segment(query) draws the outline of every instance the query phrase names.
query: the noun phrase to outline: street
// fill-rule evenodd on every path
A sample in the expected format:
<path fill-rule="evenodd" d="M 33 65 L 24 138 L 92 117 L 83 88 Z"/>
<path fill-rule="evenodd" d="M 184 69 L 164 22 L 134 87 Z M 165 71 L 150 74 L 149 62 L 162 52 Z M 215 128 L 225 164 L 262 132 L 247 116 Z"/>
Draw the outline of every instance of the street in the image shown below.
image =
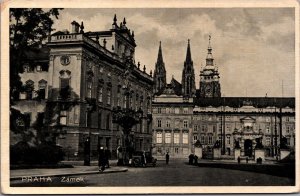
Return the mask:
<path fill-rule="evenodd" d="M 198 167 L 190 165 L 187 165 L 186 160 L 179 159 L 177 160 L 171 160 L 169 165 L 166 165 L 164 161 L 158 161 L 157 167 L 137 168 L 129 167 L 127 172 L 102 174 L 78 175 L 71 176 L 53 177 L 46 179 L 36 179 L 35 181 L 21 180 L 15 180 L 11 181 L 11 186 L 69 186 L 116 186 L 288 186 L 294 185 L 295 180 L 293 179 L 258 173 L 220 168 Z"/>

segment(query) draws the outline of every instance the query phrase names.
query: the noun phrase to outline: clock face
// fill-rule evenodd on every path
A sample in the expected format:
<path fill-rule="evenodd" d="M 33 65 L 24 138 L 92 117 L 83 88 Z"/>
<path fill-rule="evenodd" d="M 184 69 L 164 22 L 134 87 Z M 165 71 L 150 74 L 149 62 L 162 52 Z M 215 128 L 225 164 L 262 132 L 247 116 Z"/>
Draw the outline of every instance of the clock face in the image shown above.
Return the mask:
<path fill-rule="evenodd" d="M 66 55 L 62 56 L 61 55 L 60 61 L 62 65 L 68 65 L 70 62 L 70 57 Z"/>

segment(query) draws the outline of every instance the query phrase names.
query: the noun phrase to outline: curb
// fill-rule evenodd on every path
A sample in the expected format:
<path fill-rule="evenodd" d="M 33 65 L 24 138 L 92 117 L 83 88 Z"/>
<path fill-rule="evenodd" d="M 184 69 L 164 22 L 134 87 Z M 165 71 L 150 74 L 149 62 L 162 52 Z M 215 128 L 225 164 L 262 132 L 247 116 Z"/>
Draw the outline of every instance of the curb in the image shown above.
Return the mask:
<path fill-rule="evenodd" d="M 31 177 L 45 177 L 43 178 L 52 177 L 69 176 L 81 175 L 90 174 L 106 174 L 110 173 L 127 172 L 128 170 L 128 168 L 123 168 L 125 169 L 113 170 L 104 170 L 103 172 L 97 171 L 80 172 L 76 173 L 68 173 L 48 175 L 34 175 L 30 176 Z M 29 175 L 25 175 L 23 176 L 18 176 L 12 177 L 10 178 L 11 182 L 13 180 L 22 180 L 23 177 L 29 177 L 29 176 Z"/>

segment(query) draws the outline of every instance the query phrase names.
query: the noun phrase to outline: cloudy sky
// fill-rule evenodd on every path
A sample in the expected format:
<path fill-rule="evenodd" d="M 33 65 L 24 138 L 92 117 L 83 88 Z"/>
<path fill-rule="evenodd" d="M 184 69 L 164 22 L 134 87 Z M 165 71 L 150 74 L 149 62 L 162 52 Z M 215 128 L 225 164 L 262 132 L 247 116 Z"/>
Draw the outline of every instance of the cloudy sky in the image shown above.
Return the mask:
<path fill-rule="evenodd" d="M 229 96 L 266 96 L 282 96 L 282 82 L 283 84 L 283 96 L 295 96 L 295 25 L 294 10 L 290 8 L 250 8 L 246 9 L 238 8 L 222 8 L 168 9 L 149 9 L 64 9 L 61 13 L 59 20 L 55 21 L 54 28 L 58 30 L 67 29 L 71 30 L 70 23 L 74 20 L 84 23 L 85 31 L 97 31 L 110 29 L 114 14 L 117 14 L 118 24 L 126 17 L 127 27 L 134 31 L 137 45 L 135 59 L 147 67 L 147 72 L 154 70 L 160 40 L 162 42 L 163 56 L 167 71 L 167 81 L 171 81 L 172 75 L 181 83 L 181 75 L 186 54 L 187 40 L 191 39 L 191 49 L 196 78 L 196 87 L 199 88 L 199 76 L 201 64 L 205 65 L 209 34 L 212 38 L 211 43 L 216 65 L 219 67 L 222 95 Z"/>

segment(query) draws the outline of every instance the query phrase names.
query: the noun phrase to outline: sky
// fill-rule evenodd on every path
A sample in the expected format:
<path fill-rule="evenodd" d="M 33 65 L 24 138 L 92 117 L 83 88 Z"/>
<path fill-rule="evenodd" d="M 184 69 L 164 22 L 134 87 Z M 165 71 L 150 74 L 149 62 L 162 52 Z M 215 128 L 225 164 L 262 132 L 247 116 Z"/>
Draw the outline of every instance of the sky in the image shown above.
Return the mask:
<path fill-rule="evenodd" d="M 71 22 L 74 20 L 80 23 L 84 22 L 85 31 L 98 31 L 111 29 L 114 14 L 117 14 L 118 24 L 126 17 L 127 27 L 134 31 L 137 46 L 135 50 L 135 60 L 146 66 L 148 73 L 155 68 L 158 52 L 159 42 L 162 42 L 163 57 L 167 72 L 167 82 L 171 81 L 172 76 L 181 83 L 182 72 L 187 48 L 188 39 L 190 39 L 192 58 L 195 70 L 196 88 L 199 89 L 199 84 L 201 64 L 205 66 L 209 35 L 211 35 L 211 43 L 214 60 L 219 70 L 222 96 L 243 97 L 262 97 L 266 96 L 271 97 L 295 97 L 295 20 L 293 8 L 177 8 L 157 8 L 133 9 L 129 8 L 115 9 L 108 8 L 102 9 L 94 9 L 66 9 L 62 10 L 58 20 L 55 20 L 54 27 L 57 30 L 67 29 L 71 31 Z"/>

